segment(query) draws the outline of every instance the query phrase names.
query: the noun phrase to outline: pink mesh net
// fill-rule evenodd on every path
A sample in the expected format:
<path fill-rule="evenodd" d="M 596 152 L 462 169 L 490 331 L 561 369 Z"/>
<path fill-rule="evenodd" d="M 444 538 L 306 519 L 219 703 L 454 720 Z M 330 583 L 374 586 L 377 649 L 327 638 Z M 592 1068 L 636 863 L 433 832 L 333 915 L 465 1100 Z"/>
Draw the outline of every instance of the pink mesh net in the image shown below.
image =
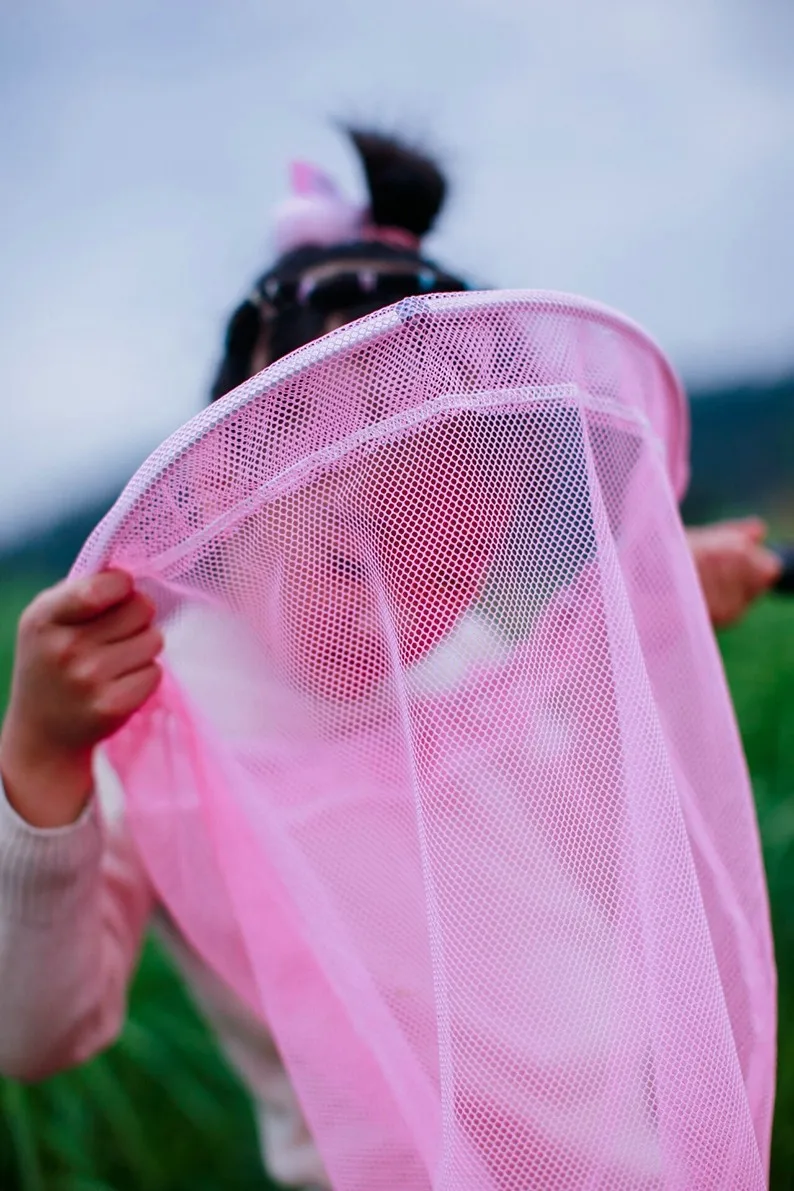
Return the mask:
<path fill-rule="evenodd" d="M 167 636 L 165 684 L 111 744 L 137 841 L 159 895 L 192 944 L 274 1031 L 334 1187 L 340 1191 L 719 1190 L 765 1187 L 774 1073 L 774 974 L 764 882 L 751 794 L 719 659 L 676 508 L 686 477 L 687 419 L 682 393 L 664 358 L 638 328 L 603 308 L 557 294 L 493 293 L 413 298 L 342 329 L 283 360 L 193 420 L 150 459 L 84 549 L 76 571 L 125 565 L 154 596 Z"/>

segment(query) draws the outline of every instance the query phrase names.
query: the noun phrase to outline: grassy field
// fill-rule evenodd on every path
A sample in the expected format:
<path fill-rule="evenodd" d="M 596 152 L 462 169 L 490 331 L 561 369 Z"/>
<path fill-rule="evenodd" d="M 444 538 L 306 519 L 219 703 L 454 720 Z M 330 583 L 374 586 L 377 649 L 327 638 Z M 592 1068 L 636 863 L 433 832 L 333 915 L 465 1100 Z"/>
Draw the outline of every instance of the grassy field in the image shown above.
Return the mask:
<path fill-rule="evenodd" d="M 0 1080 L 0 1188 L 7 1191 L 228 1191 L 266 1187 L 259 1170 L 253 1126 L 243 1094 L 223 1064 L 162 954 L 150 943 L 132 993 L 129 1023 L 121 1040 L 111 1052 L 81 1069 L 31 1089 Z M 794 600 L 767 600 L 738 628 L 723 636 L 723 650 L 754 781 L 772 902 L 780 981 L 780 1058 L 772 1185 L 774 1191 L 794 1189 L 794 739 Z M 0 683 L 5 691 L 16 615 L 31 591 L 30 583 L 0 586 Z"/>

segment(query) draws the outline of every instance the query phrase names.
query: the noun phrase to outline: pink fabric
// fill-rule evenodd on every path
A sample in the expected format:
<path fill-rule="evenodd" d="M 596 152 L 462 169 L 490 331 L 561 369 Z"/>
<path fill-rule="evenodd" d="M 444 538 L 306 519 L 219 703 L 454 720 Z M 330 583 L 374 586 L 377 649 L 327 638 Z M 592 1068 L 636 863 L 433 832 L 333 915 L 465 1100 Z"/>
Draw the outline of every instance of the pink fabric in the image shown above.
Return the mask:
<path fill-rule="evenodd" d="M 297 161 L 290 166 L 291 196 L 276 209 L 273 227 L 274 246 L 279 255 L 306 245 L 327 247 L 359 240 L 382 243 L 400 249 L 418 252 L 421 245 L 420 238 L 401 228 L 381 227 L 371 222 L 367 208 L 348 199 L 330 176 L 311 164 Z"/>
<path fill-rule="evenodd" d="M 687 419 L 682 393 L 664 358 L 638 328 L 603 308 L 557 294 L 434 295 L 399 303 L 288 356 L 195 419 L 153 456 L 82 552 L 78 573 L 113 563 L 131 568 L 156 599 L 164 626 L 190 626 L 205 682 L 170 664 L 161 692 L 110 745 L 127 790 L 131 826 L 156 888 L 193 946 L 272 1028 L 337 1191 L 685 1190 L 765 1187 L 774 1076 L 774 974 L 766 898 L 752 799 L 720 662 L 676 508 L 686 480 Z"/>
<path fill-rule="evenodd" d="M 363 240 L 381 243 L 402 250 L 418 253 L 421 247 L 421 239 L 406 229 L 391 227 L 383 227 L 370 223 L 365 223 L 362 229 L 361 236 Z"/>
<path fill-rule="evenodd" d="M 274 248 L 279 255 L 308 244 L 314 244 L 327 247 L 357 239 L 365 216 L 364 209 L 346 198 L 330 177 L 316 167 L 304 162 L 294 162 L 290 170 L 292 194 L 276 209 L 273 222 Z"/>

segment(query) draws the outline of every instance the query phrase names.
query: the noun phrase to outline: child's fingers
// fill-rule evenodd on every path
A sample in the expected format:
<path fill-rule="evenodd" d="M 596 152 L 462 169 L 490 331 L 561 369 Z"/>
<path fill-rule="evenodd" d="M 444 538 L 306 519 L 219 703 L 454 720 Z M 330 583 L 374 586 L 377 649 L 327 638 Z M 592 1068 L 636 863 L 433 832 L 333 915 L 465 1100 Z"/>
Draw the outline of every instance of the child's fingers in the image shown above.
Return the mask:
<path fill-rule="evenodd" d="M 148 597 L 136 591 L 120 604 L 103 613 L 90 624 L 85 627 L 94 643 L 107 645 L 126 640 L 136 635 L 151 625 L 155 614 L 154 604 Z"/>
<path fill-rule="evenodd" d="M 35 603 L 36 615 L 53 623 L 71 626 L 87 623 L 126 600 L 133 592 L 133 581 L 129 575 L 120 570 L 111 570 L 78 580 L 68 580 L 42 594 Z"/>
<path fill-rule="evenodd" d="M 157 658 L 163 649 L 163 637 L 158 629 L 150 627 L 127 639 L 104 647 L 102 651 L 101 669 L 108 681 L 112 681 L 152 664 Z"/>
<path fill-rule="evenodd" d="M 153 694 L 161 682 L 162 672 L 160 666 L 153 663 L 123 676 L 108 685 L 101 696 L 96 709 L 98 713 L 117 726 L 136 712 Z"/>
<path fill-rule="evenodd" d="M 779 557 L 773 552 L 764 548 L 758 548 L 753 551 L 751 563 L 751 581 L 755 593 L 759 594 L 767 589 L 779 578 L 782 568 L 782 563 Z"/>
<path fill-rule="evenodd" d="M 736 520 L 727 524 L 739 531 L 748 540 L 754 543 L 760 543 L 766 538 L 768 530 L 766 523 L 763 519 L 755 516 Z"/>

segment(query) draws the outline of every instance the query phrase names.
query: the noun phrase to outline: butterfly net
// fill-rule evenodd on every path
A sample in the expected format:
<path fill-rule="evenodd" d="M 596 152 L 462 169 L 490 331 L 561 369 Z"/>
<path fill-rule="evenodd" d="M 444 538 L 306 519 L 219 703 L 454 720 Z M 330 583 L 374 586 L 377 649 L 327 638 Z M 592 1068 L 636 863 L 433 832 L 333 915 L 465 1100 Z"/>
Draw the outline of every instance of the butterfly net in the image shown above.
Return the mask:
<path fill-rule="evenodd" d="M 76 572 L 122 565 L 153 598 L 166 635 L 165 678 L 159 693 L 109 744 L 124 786 L 130 823 L 156 891 L 188 941 L 272 1030 L 336 1191 L 652 1191 L 765 1187 L 774 1062 L 774 977 L 764 883 L 751 795 L 723 674 L 676 506 L 686 480 L 687 423 L 682 394 L 663 356 L 636 327 L 605 309 L 556 294 L 496 293 L 411 298 L 327 336 L 281 361 L 193 420 L 150 459 L 83 550 Z"/>

